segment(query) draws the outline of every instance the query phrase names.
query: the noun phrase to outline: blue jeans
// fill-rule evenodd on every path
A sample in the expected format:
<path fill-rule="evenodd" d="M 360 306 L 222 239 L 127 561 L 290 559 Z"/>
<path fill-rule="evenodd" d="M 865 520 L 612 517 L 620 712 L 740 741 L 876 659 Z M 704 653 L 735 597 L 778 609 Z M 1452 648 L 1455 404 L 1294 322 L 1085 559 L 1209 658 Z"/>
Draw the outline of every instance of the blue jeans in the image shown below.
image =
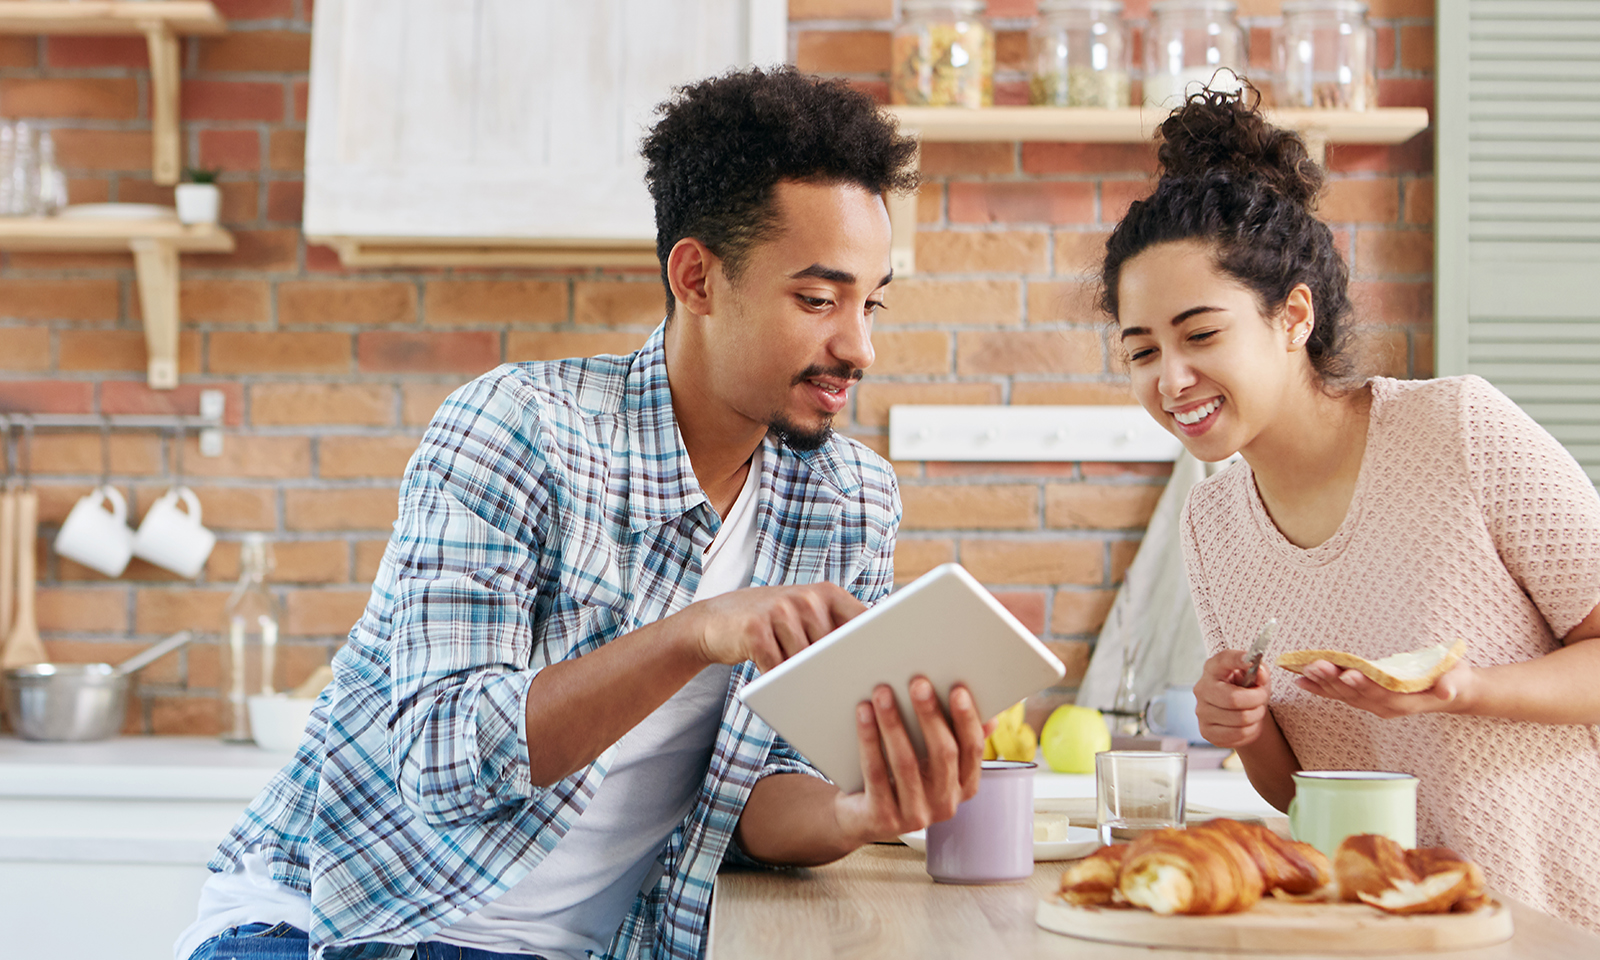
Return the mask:
<path fill-rule="evenodd" d="M 309 937 L 307 933 L 287 923 L 252 923 L 230 928 L 204 942 L 191 955 L 189 960 L 306 960 L 309 954 Z M 526 954 L 507 954 L 434 941 L 416 945 L 416 960 L 543 960 Z"/>

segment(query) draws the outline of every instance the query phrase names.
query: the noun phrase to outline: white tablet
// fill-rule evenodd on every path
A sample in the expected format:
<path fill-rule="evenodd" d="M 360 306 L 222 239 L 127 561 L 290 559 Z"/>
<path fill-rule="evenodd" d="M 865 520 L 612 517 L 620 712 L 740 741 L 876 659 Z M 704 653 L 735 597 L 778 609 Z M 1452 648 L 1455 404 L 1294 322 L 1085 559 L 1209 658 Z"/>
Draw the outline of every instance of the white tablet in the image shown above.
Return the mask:
<path fill-rule="evenodd" d="M 910 705 L 908 683 L 916 674 L 928 677 L 943 703 L 954 683 L 963 682 L 972 693 L 981 716 L 986 719 L 1060 679 L 1065 666 L 959 564 L 943 564 L 746 686 L 740 695 L 746 704 L 845 792 L 863 790 L 855 718 L 856 704 L 867 700 L 878 683 L 891 685 L 915 747 L 924 755 L 920 729 Z"/>

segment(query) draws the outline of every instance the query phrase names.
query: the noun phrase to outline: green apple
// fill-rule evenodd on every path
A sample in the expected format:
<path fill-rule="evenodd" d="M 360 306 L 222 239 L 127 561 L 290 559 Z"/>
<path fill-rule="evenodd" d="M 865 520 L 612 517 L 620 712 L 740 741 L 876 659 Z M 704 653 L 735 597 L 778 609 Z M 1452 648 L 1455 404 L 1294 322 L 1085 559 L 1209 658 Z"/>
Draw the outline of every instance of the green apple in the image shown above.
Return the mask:
<path fill-rule="evenodd" d="M 1045 722 L 1040 737 L 1040 743 L 1046 763 L 1055 771 L 1066 773 L 1093 773 L 1095 768 L 1094 754 L 1111 748 L 1111 735 L 1099 710 L 1079 705 L 1064 705 L 1056 709 Z"/>

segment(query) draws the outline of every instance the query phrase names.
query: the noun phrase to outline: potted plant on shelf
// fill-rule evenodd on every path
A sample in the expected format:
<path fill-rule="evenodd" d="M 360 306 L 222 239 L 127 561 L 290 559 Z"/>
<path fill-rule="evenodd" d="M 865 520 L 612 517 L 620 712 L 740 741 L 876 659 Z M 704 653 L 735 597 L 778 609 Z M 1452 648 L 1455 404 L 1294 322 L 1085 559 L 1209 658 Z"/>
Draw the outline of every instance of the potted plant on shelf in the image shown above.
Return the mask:
<path fill-rule="evenodd" d="M 220 203 L 220 191 L 215 182 L 220 170 L 192 168 L 186 171 L 189 182 L 179 184 L 175 189 L 175 197 L 177 216 L 180 222 L 187 224 L 216 223 L 219 217 Z"/>

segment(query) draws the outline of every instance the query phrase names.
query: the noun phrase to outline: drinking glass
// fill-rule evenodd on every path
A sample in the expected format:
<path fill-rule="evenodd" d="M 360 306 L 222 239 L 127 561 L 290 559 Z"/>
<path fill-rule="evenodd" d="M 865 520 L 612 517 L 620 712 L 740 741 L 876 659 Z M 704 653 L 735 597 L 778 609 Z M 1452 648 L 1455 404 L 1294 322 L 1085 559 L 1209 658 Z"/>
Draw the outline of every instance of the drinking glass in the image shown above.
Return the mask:
<path fill-rule="evenodd" d="M 1097 824 L 1102 844 L 1132 840 L 1157 829 L 1184 826 L 1187 754 L 1178 752 L 1138 751 L 1106 751 L 1096 754 Z"/>

